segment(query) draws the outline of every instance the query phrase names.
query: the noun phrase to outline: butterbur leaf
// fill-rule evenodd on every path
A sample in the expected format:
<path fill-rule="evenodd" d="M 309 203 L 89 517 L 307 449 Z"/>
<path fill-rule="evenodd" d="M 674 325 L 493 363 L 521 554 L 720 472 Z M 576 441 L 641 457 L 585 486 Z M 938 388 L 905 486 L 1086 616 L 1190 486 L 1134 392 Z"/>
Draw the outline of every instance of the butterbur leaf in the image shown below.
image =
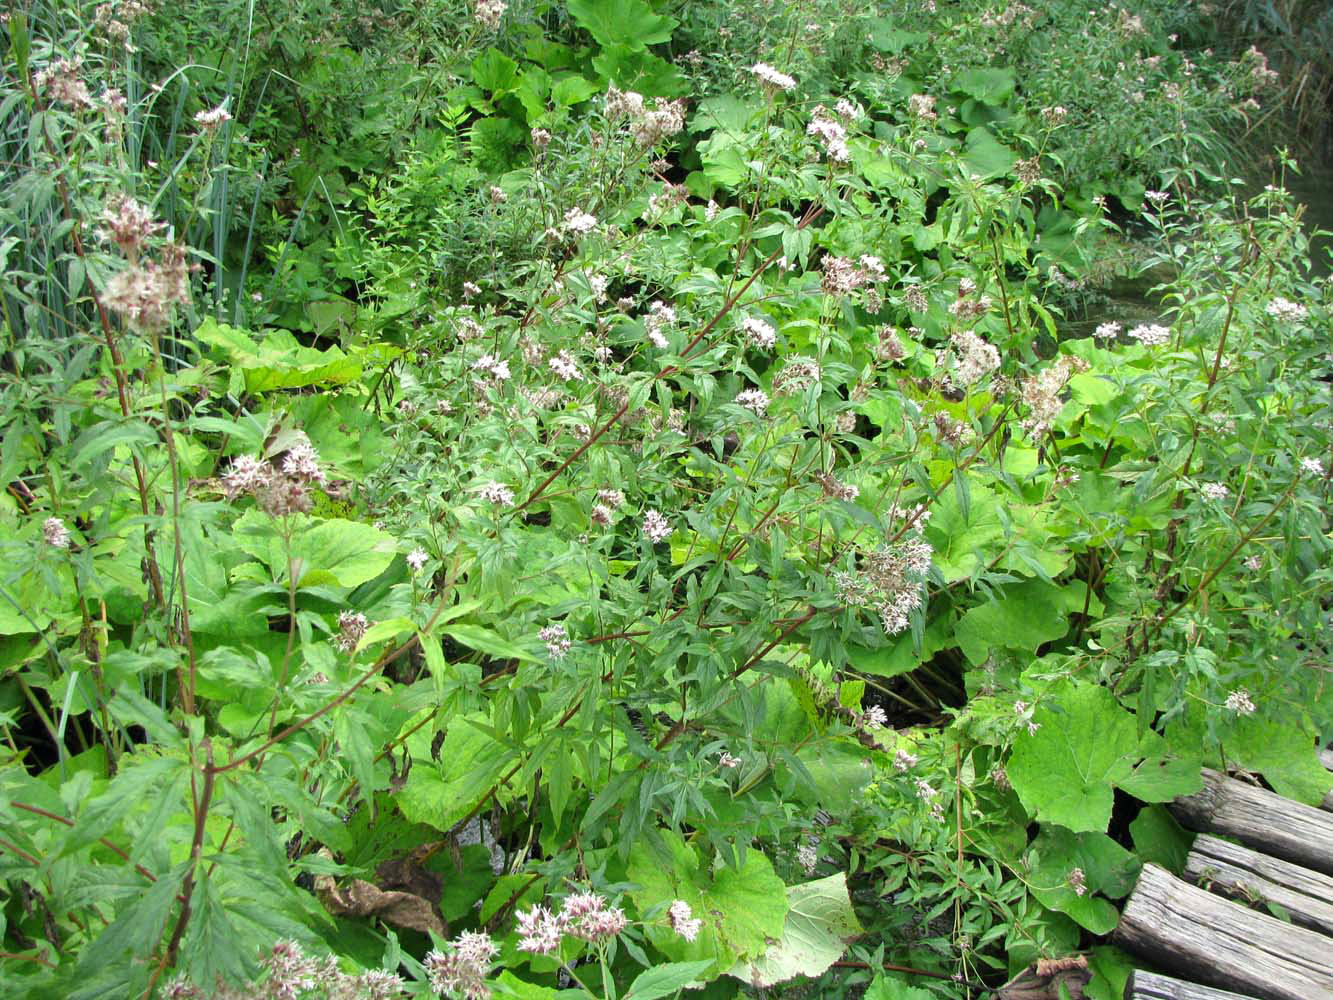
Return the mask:
<path fill-rule="evenodd" d="M 770 939 L 780 939 L 788 909 L 784 884 L 774 873 L 770 861 L 757 851 L 747 851 L 739 871 L 720 865 L 712 873 L 701 867 L 696 851 L 675 832 L 664 831 L 657 849 L 640 840 L 630 854 L 628 876 L 641 887 L 631 895 L 640 911 L 683 899 L 702 923 L 695 941 L 687 942 L 663 923 L 647 926 L 648 939 L 672 961 L 716 961 L 720 967 L 730 968 L 738 959 L 761 955 Z"/>
<path fill-rule="evenodd" d="M 1030 883 L 1033 894 L 1043 905 L 1068 915 L 1094 934 L 1110 933 L 1118 921 L 1118 912 L 1112 904 L 1098 895 L 1119 899 L 1132 889 L 1140 864 L 1133 854 L 1102 833 L 1074 833 L 1061 827 L 1043 825 L 1041 832 L 1029 851 Z"/>
<path fill-rule="evenodd" d="M 395 796 L 399 809 L 407 820 L 428 824 L 442 831 L 448 831 L 490 794 L 493 784 L 512 760 L 514 753 L 468 722 L 468 717 L 457 717 L 451 722 L 440 750 L 438 763 L 428 759 L 415 761 L 405 784 Z M 490 719 L 478 716 L 476 720 L 484 725 Z"/>
<path fill-rule="evenodd" d="M 1144 808 L 1129 827 L 1135 850 L 1141 860 L 1155 863 L 1178 875 L 1183 872 L 1193 836 L 1180 826 L 1165 807 L 1160 805 L 1151 805 Z"/>
<path fill-rule="evenodd" d="M 1013 68 L 972 67 L 957 75 L 952 82 L 954 88 L 987 104 L 998 105 L 1002 104 L 1012 96 L 1016 85 L 1016 74 Z"/>
<path fill-rule="evenodd" d="M 606 47 L 622 45 L 635 50 L 668 41 L 677 22 L 668 16 L 656 14 L 646 0 L 568 0 L 567 9 L 571 17 L 582 27 L 586 29 L 601 46 Z"/>
<path fill-rule="evenodd" d="M 967 169 L 984 178 L 989 178 L 1003 175 L 1010 171 L 1018 159 L 1017 154 L 998 140 L 990 130 L 984 126 L 975 128 L 968 133 L 962 159 Z"/>
<path fill-rule="evenodd" d="M 1118 787 L 1144 802 L 1153 803 L 1168 802 L 1177 797 L 1194 793 L 1202 789 L 1201 764 L 1198 760 L 1168 758 L 1159 756 L 1146 758 L 1137 765 L 1131 775 L 1118 783 Z"/>
<path fill-rule="evenodd" d="M 1105 831 L 1110 820 L 1114 786 L 1129 778 L 1141 756 L 1135 718 L 1120 706 L 1112 694 L 1103 687 L 1090 684 L 1070 684 L 1040 703 L 1032 715 L 1038 729 L 1019 732 L 1006 771 L 1027 812 L 1045 823 L 1054 823 L 1076 831 Z"/>
<path fill-rule="evenodd" d="M 767 987 L 799 976 L 818 977 L 842 956 L 849 942 L 864 932 L 855 916 L 848 893 L 845 874 L 839 874 L 787 888 L 788 911 L 782 935 L 758 957 L 739 961 L 727 971 L 755 987 Z"/>
<path fill-rule="evenodd" d="M 498 94 L 512 90 L 517 78 L 518 64 L 495 48 L 489 48 L 473 61 L 471 67 L 473 79 L 478 86 Z"/>
<path fill-rule="evenodd" d="M 366 523 L 333 518 L 319 519 L 302 515 L 290 515 L 287 524 L 292 533 L 290 553 L 298 584 L 305 587 L 333 585 L 351 588 L 375 578 L 391 564 L 399 547 L 394 537 Z M 277 578 L 285 578 L 288 562 L 285 542 L 272 518 L 256 509 L 250 509 L 235 522 L 233 529 L 233 543 L 269 566 Z"/>

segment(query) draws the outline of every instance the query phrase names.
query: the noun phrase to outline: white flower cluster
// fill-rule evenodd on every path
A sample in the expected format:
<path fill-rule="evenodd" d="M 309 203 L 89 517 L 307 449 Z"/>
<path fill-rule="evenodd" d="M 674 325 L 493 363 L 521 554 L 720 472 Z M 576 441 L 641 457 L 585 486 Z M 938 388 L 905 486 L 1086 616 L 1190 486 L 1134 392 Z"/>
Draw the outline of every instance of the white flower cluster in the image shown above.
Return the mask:
<path fill-rule="evenodd" d="M 971 330 L 963 330 L 952 335 L 951 342 L 953 360 L 951 378 L 957 386 L 966 388 L 974 384 L 987 374 L 999 368 L 1000 360 L 998 350 Z"/>
<path fill-rule="evenodd" d="M 796 80 L 792 77 L 779 71 L 770 65 L 759 61 L 749 71 L 760 79 L 762 83 L 771 88 L 785 91 L 793 89 L 796 85 Z"/>
<path fill-rule="evenodd" d="M 684 126 L 686 108 L 683 100 L 666 101 L 655 97 L 653 106 L 649 107 L 641 94 L 633 91 L 621 91 L 612 85 L 608 90 L 604 105 L 607 118 L 614 120 L 622 118 L 628 119 L 629 128 L 637 143 L 644 147 L 653 147 L 664 139 L 679 133 Z"/>
<path fill-rule="evenodd" d="M 749 389 L 739 392 L 736 398 L 736 403 L 761 417 L 765 415 L 770 401 L 766 393 L 759 389 Z"/>
<path fill-rule="evenodd" d="M 650 305 L 648 314 L 644 318 L 644 327 L 649 340 L 657 349 L 666 349 L 669 344 L 663 330 L 676 322 L 677 316 L 674 308 L 659 300 Z"/>
<path fill-rule="evenodd" d="M 563 219 L 563 226 L 567 231 L 577 235 L 584 235 L 597 227 L 597 220 L 594 216 L 583 211 L 576 206 L 567 211 Z"/>
<path fill-rule="evenodd" d="M 898 635 L 908 627 L 912 613 L 923 606 L 925 598 L 925 580 L 932 564 L 933 548 L 920 532 L 925 520 L 919 517 L 909 521 L 912 528 L 897 541 L 887 542 L 871 552 L 861 554 L 858 569 L 834 573 L 834 582 L 839 599 L 846 607 L 858 607 L 877 611 L 886 635 Z"/>
<path fill-rule="evenodd" d="M 1127 335 L 1131 338 L 1137 340 L 1146 347 L 1160 346 L 1169 342 L 1171 338 L 1170 328 L 1155 324 L 1142 324 L 1129 330 Z"/>
<path fill-rule="evenodd" d="M 480 495 L 483 500 L 495 506 L 506 507 L 513 505 L 515 498 L 513 491 L 505 485 L 492 480 L 481 488 Z"/>
<path fill-rule="evenodd" d="M 829 159 L 839 163 L 849 163 L 851 158 L 847 140 L 846 124 L 838 116 L 832 114 L 822 105 L 818 105 L 813 109 L 811 120 L 807 127 L 807 134 L 818 137 Z"/>
<path fill-rule="evenodd" d="M 757 347 L 765 350 L 770 349 L 776 344 L 776 332 L 772 326 L 763 320 L 753 317 L 746 317 L 742 322 L 742 328 L 748 340 Z"/>
<path fill-rule="evenodd" d="M 1305 320 L 1308 316 L 1308 310 L 1304 306 L 1281 297 L 1274 297 L 1265 308 L 1265 312 L 1279 322 L 1294 324 Z"/>
<path fill-rule="evenodd" d="M 676 899 L 667 910 L 672 930 L 688 942 L 694 942 L 702 925 L 701 919 L 692 918 L 692 909 L 687 901 Z"/>
<path fill-rule="evenodd" d="M 465 932 L 454 941 L 448 953 L 433 949 L 422 962 L 428 974 L 432 989 L 441 994 L 461 994 L 468 1000 L 485 1000 L 491 996 L 491 990 L 483 983 L 499 950 L 487 933 Z"/>
<path fill-rule="evenodd" d="M 507 3 L 502 0 L 477 0 L 474 9 L 474 16 L 478 23 L 488 30 L 495 30 L 508 7 Z"/>

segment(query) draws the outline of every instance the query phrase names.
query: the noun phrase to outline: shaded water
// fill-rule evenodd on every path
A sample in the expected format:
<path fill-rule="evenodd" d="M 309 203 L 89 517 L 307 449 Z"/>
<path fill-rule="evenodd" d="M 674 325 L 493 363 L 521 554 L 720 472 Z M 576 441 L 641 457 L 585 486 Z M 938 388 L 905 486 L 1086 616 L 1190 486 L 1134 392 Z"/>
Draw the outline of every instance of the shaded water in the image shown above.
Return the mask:
<path fill-rule="evenodd" d="M 1315 275 L 1326 277 L 1333 273 L 1333 235 L 1315 236 L 1317 230 L 1333 231 L 1333 163 L 1323 163 L 1316 165 L 1302 165 L 1302 175 L 1288 177 L 1286 185 L 1300 203 L 1306 206 L 1304 221 L 1306 232 L 1311 235 L 1311 255 Z"/>
<path fill-rule="evenodd" d="M 1114 321 L 1127 328 L 1143 323 L 1162 322 L 1163 311 L 1152 292 L 1153 288 L 1169 279 L 1170 275 L 1162 270 L 1141 275 L 1118 277 L 1106 288 L 1098 290 L 1089 302 L 1085 314 L 1073 313 L 1059 325 L 1061 339 L 1089 337 L 1100 323 Z M 1310 165 L 1301 164 L 1301 174 L 1287 174 L 1285 186 L 1305 209 L 1302 219 L 1305 231 L 1310 240 L 1309 248 L 1313 276 L 1317 278 L 1333 276 L 1333 162 Z M 1262 183 L 1257 183 L 1244 193 L 1248 197 L 1262 189 Z"/>

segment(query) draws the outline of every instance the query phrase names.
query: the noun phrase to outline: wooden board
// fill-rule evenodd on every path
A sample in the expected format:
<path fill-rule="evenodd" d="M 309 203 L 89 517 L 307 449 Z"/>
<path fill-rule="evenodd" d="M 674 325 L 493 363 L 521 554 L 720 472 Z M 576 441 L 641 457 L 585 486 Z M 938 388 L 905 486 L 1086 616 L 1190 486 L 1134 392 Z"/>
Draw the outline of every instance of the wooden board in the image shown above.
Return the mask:
<path fill-rule="evenodd" d="M 1248 1000 L 1243 995 L 1186 982 L 1161 975 L 1134 969 L 1127 982 L 1124 993 L 1124 1000 Z"/>
<path fill-rule="evenodd" d="M 1186 862 L 1184 877 L 1210 890 L 1244 902 L 1251 900 L 1277 904 L 1285 910 L 1294 924 L 1333 936 L 1333 878 L 1251 850 L 1203 833 L 1196 839 Z M 1329 943 L 1329 953 L 1333 956 L 1333 939 Z"/>
<path fill-rule="evenodd" d="M 1204 788 L 1198 793 L 1176 799 L 1169 808 L 1186 828 L 1232 837 L 1254 850 L 1329 875 L 1333 875 L 1333 813 L 1284 798 L 1274 793 L 1228 777 L 1210 769 L 1203 769 Z"/>
<path fill-rule="evenodd" d="M 1174 877 L 1160 866 L 1145 864 L 1114 933 L 1114 942 L 1123 949 L 1186 979 L 1264 1000 L 1333 1000 L 1333 944 L 1328 937 L 1256 912 Z"/>

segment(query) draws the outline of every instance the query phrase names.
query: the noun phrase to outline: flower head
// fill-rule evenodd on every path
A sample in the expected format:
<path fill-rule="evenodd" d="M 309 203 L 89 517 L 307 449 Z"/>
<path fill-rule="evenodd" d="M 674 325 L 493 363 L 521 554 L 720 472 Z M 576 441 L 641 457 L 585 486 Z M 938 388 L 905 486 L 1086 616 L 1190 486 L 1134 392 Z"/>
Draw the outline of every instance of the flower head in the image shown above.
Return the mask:
<path fill-rule="evenodd" d="M 156 221 L 150 209 L 132 197 L 118 193 L 108 200 L 100 218 L 104 228 L 98 230 L 103 237 L 115 243 L 127 258 L 133 260 L 150 237 L 165 227 L 165 223 Z"/>
<path fill-rule="evenodd" d="M 807 126 L 807 134 L 815 136 L 819 139 L 829 159 L 842 164 L 850 161 L 850 151 L 846 141 L 847 135 L 846 128 L 842 121 L 830 114 L 823 106 L 819 105 L 813 110 L 811 120 Z"/>
<path fill-rule="evenodd" d="M 1118 337 L 1123 329 L 1122 325 L 1117 322 L 1112 321 L 1099 324 L 1093 332 L 1094 339 L 1105 340 L 1112 340 Z"/>
<path fill-rule="evenodd" d="M 488 30 L 495 30 L 508 7 L 507 3 L 502 0 L 477 0 L 474 9 L 474 16 L 478 23 Z"/>
<path fill-rule="evenodd" d="M 536 905 L 526 912 L 522 912 L 517 915 L 518 930 L 520 934 L 518 949 L 536 954 L 548 954 L 558 949 L 564 930 L 563 921 L 543 905 Z"/>
<path fill-rule="evenodd" d="M 302 484 L 316 483 L 321 485 L 325 483 L 325 475 L 319 467 L 319 456 L 312 444 L 303 432 L 297 432 L 298 437 L 297 442 L 290 447 L 283 459 L 282 472 L 287 478 Z"/>
<path fill-rule="evenodd" d="M 435 950 L 428 954 L 423 963 L 428 975 L 431 986 L 437 993 L 460 994 L 468 1000 L 485 1000 L 492 994 L 484 981 L 499 950 L 487 933 L 464 932 L 452 944 L 451 950 L 447 953 Z"/>
<path fill-rule="evenodd" d="M 208 132 L 214 132 L 233 117 L 226 109 L 225 104 L 216 107 L 198 112 L 194 117 L 195 122 Z"/>
<path fill-rule="evenodd" d="M 757 347 L 767 350 L 772 348 L 776 341 L 776 332 L 772 326 L 763 320 L 753 317 L 746 317 L 742 322 L 742 328 L 748 340 Z"/>
<path fill-rule="evenodd" d="M 55 59 L 43 69 L 33 74 L 33 86 L 36 91 L 46 95 L 54 102 L 62 103 L 74 108 L 93 108 L 92 96 L 81 76 L 81 59 Z"/>
<path fill-rule="evenodd" d="M 953 349 L 954 366 L 952 380 L 961 387 L 971 386 L 987 374 L 1000 368 L 1000 357 L 997 349 L 970 330 L 956 332 L 951 338 L 951 345 Z"/>
<path fill-rule="evenodd" d="M 369 622 L 365 615 L 358 612 L 344 611 L 339 613 L 338 620 L 339 633 L 334 639 L 334 644 L 341 650 L 349 653 L 355 650 L 359 642 L 369 627 Z"/>
<path fill-rule="evenodd" d="M 597 219 L 593 216 L 576 207 L 570 209 L 564 216 L 563 225 L 566 230 L 577 235 L 587 234 L 597 226 Z"/>
<path fill-rule="evenodd" d="M 416 548 L 406 556 L 406 561 L 410 569 L 415 573 L 420 572 L 428 560 L 428 554 L 424 549 Z"/>
<path fill-rule="evenodd" d="M 70 537 L 68 529 L 62 519 L 54 516 L 45 520 L 43 527 L 43 535 L 45 543 L 57 549 L 68 549 L 70 545 Z"/>
<path fill-rule="evenodd" d="M 910 114 L 924 121 L 935 121 L 939 116 L 935 110 L 936 99 L 933 95 L 919 94 L 912 94 L 908 100 L 908 109 Z"/>
<path fill-rule="evenodd" d="M 1086 883 L 1086 877 L 1084 872 L 1081 868 L 1075 867 L 1068 873 L 1067 880 L 1069 886 L 1077 896 L 1082 896 L 1087 892 Z"/>
<path fill-rule="evenodd" d="M 232 460 L 227 471 L 221 478 L 224 491 L 228 499 L 233 499 L 242 494 L 253 494 L 270 484 L 273 474 L 271 467 L 256 456 L 243 455 Z"/>
<path fill-rule="evenodd" d="M 1169 328 L 1155 324 L 1142 324 L 1129 330 L 1128 336 L 1139 341 L 1146 347 L 1165 345 L 1171 339 L 1171 332 Z"/>
<path fill-rule="evenodd" d="M 558 376 L 567 381 L 580 381 L 582 377 L 576 361 L 568 351 L 563 350 L 548 360 L 548 367 Z"/>
<path fill-rule="evenodd" d="M 1226 699 L 1225 705 L 1227 709 L 1240 715 L 1252 715 L 1256 710 L 1256 706 L 1246 688 L 1239 688 L 1229 693 Z"/>
<path fill-rule="evenodd" d="M 761 417 L 765 415 L 769 402 L 768 396 L 761 389 L 747 389 L 737 394 L 736 403 Z"/>
<path fill-rule="evenodd" d="M 503 507 L 513 506 L 515 498 L 513 491 L 503 484 L 495 481 L 491 481 L 481 488 L 480 493 L 481 498 L 492 505 Z"/>
<path fill-rule="evenodd" d="M 757 77 L 766 87 L 784 91 L 793 89 L 796 85 L 796 80 L 791 76 L 781 72 L 768 64 L 760 62 L 750 68 L 750 72 Z"/>
<path fill-rule="evenodd" d="M 601 895 L 590 892 L 573 894 L 565 900 L 560 916 L 561 921 L 570 934 L 585 941 L 596 943 L 617 936 L 627 925 L 627 919 L 619 907 L 610 907 Z"/>
<path fill-rule="evenodd" d="M 671 535 L 672 529 L 666 518 L 657 509 L 649 509 L 644 515 L 641 526 L 643 534 L 648 537 L 651 542 L 656 543 L 663 541 Z"/>
<path fill-rule="evenodd" d="M 549 656 L 554 660 L 561 660 L 573 646 L 563 625 L 551 625 L 543 628 L 539 631 L 538 638 L 546 644 Z"/>
<path fill-rule="evenodd" d="M 668 915 L 672 929 L 688 942 L 693 942 L 696 938 L 702 924 L 701 919 L 692 918 L 692 909 L 686 901 L 677 899 L 673 902 L 668 910 Z"/>
<path fill-rule="evenodd" d="M 1280 297 L 1275 297 L 1265 306 L 1265 312 L 1276 320 L 1283 323 L 1298 323 L 1308 318 L 1308 309 L 1304 306 Z"/>

